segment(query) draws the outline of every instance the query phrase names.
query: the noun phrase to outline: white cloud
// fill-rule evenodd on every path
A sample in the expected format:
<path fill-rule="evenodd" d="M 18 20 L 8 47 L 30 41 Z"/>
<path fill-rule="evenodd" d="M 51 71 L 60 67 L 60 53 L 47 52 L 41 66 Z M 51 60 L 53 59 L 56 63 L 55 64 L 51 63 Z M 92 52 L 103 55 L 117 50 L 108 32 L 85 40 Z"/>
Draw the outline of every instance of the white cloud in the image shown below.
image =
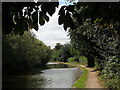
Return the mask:
<path fill-rule="evenodd" d="M 67 32 L 65 32 L 62 25 L 58 25 L 58 13 L 59 7 L 55 13 L 54 13 L 52 17 L 50 17 L 50 21 L 45 23 L 45 25 L 39 27 L 41 28 L 37 31 L 33 30 L 32 31 L 34 32 L 38 39 L 42 41 L 47 45 L 51 46 L 51 48 L 55 48 L 53 47 L 57 44 L 55 43 L 59 43 L 63 44 L 70 41 L 68 35 L 67 37 Z"/>

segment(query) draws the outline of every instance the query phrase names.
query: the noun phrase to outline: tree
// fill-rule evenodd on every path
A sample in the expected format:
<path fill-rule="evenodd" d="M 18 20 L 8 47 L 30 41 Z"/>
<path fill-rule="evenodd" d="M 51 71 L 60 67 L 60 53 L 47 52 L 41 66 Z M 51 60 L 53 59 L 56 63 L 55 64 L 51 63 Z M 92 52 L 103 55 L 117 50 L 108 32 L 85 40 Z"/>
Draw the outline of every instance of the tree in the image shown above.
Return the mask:
<path fill-rule="evenodd" d="M 67 59 L 72 56 L 70 51 L 71 47 L 71 44 L 67 43 L 62 45 L 63 44 L 57 43 L 54 49 L 53 50 L 53 55 L 52 53 L 53 60 L 56 59 L 54 60 L 60 61 L 67 62 Z"/>
<path fill-rule="evenodd" d="M 90 19 L 88 19 L 82 24 L 84 25 L 77 25 L 78 27 L 75 31 L 70 29 L 69 31 L 69 35 L 71 39 L 71 42 L 74 47 L 78 52 L 79 50 L 79 55 L 86 56 L 88 59 L 88 65 L 89 67 L 93 66 L 92 67 L 96 65 L 97 67 L 103 75 L 103 77 L 108 87 L 113 88 L 119 88 L 120 73 L 119 69 L 120 71 L 120 36 L 113 28 L 109 27 L 102 27 L 104 28 L 99 27 L 99 22 L 92 24 Z"/>
<path fill-rule="evenodd" d="M 60 50 L 62 48 L 62 44 L 58 43 L 56 43 L 55 48 L 56 50 Z"/>
<path fill-rule="evenodd" d="M 3 68 L 3 74 L 7 73 L 7 74 L 11 73 L 15 72 L 13 73 L 25 71 L 36 67 L 41 67 L 45 65 L 49 60 L 51 57 L 51 51 L 50 47 L 46 46 L 42 41 L 40 41 L 33 37 L 34 35 L 29 32 L 24 32 L 24 34 L 22 36 L 13 34 L 3 35 L 2 42 L 3 47 L 2 50 L 3 48 L 2 54 L 3 62 L 2 60 L 3 64 L 2 62 Z"/>
<path fill-rule="evenodd" d="M 29 29 L 33 28 L 37 30 L 38 30 L 38 21 L 40 22 L 39 23 L 41 26 L 45 24 L 45 21 L 49 22 L 49 16 L 47 16 L 47 12 L 51 17 L 54 14 L 55 10 L 55 8 L 59 6 L 59 2 L 55 2 L 57 3 L 50 1 L 52 2 L 47 1 L 49 2 L 40 2 L 34 3 L 36 2 L 27 3 L 29 2 L 19 3 L 21 2 L 7 3 L 3 2 L 2 6 L 3 12 L 2 10 L 3 16 L 2 14 L 3 21 L 2 27 L 3 25 L 3 33 L 9 33 L 13 30 L 21 35 L 22 35 L 24 31 L 28 31 Z M 119 3 L 112 3 L 108 2 L 104 3 L 85 3 L 79 2 L 79 3 L 72 5 L 66 5 L 62 6 L 60 10 L 59 11 L 58 16 L 59 14 L 58 23 L 59 25 L 63 24 L 64 29 L 67 30 L 67 28 L 71 28 L 72 30 L 76 29 L 74 21 L 72 17 L 74 17 L 80 25 L 82 25 L 84 20 L 88 19 L 86 18 L 91 18 L 92 23 L 96 20 L 97 20 L 101 21 L 101 25 L 104 26 L 106 26 L 113 25 L 115 30 L 120 34 L 119 28 L 120 28 L 119 22 L 120 23 L 119 15 L 118 13 L 120 12 L 119 10 L 120 8 Z M 69 2 L 71 2 L 71 0 L 66 0 Z M 39 17 L 39 21 L 38 19 L 38 15 Z M 24 8 L 24 13 L 23 11 Z M 7 25 L 8 27 L 5 26 Z M 41 11 L 40 9 L 41 7 Z M 105 12 L 107 13 L 104 13 Z M 6 22 L 7 21 L 9 22 Z"/>
<path fill-rule="evenodd" d="M 54 2 L 50 1 L 52 2 L 47 1 L 49 2 L 44 3 L 46 2 L 36 2 L 38 3 L 32 2 L 12 2 L 8 3 L 4 2 L 2 4 L 2 20 L 3 32 L 4 34 L 8 34 L 12 31 L 15 30 L 13 31 L 17 34 L 19 33 L 21 35 L 25 32 L 23 31 L 28 31 L 28 30 L 33 28 L 37 30 L 38 30 L 38 21 L 41 26 L 45 24 L 45 21 L 49 22 L 49 18 L 48 13 L 51 17 L 54 13 L 57 6 L 58 8 L 59 3 L 58 2 Z M 39 15 L 39 19 L 38 17 Z M 7 28 L 6 26 L 7 24 Z"/>
<path fill-rule="evenodd" d="M 61 59 L 65 62 L 67 62 L 67 59 L 70 57 L 72 57 L 70 50 L 71 48 L 71 44 L 67 43 L 63 45 L 61 52 Z"/>

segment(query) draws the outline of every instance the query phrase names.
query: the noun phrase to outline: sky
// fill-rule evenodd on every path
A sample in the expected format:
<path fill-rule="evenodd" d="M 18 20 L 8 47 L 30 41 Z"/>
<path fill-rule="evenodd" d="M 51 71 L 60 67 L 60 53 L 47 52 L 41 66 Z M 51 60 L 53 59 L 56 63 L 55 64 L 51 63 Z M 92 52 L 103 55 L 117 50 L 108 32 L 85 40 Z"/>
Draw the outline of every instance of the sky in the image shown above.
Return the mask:
<path fill-rule="evenodd" d="M 64 44 L 70 42 L 70 40 L 67 32 L 64 30 L 63 25 L 58 25 L 58 12 L 61 6 L 64 5 L 65 5 L 65 2 L 67 0 L 59 0 L 59 8 L 56 8 L 56 11 L 51 18 L 49 15 L 50 19 L 48 23 L 47 21 L 42 27 L 41 25 L 38 31 L 37 31 L 33 29 L 32 31 L 33 31 L 36 36 L 36 38 L 44 42 L 47 46 L 51 46 L 51 48 L 55 48 L 53 47 L 57 44 L 55 43 L 59 43 Z M 74 3 L 71 3 L 67 2 L 66 4 L 68 5 L 72 4 Z M 75 0 L 76 3 L 78 0 Z"/>
<path fill-rule="evenodd" d="M 57 44 L 55 43 L 59 43 L 64 44 L 70 41 L 69 36 L 66 36 L 69 34 L 66 32 L 65 31 L 63 28 L 63 25 L 58 25 L 58 12 L 60 8 L 61 7 L 57 8 L 55 13 L 54 13 L 52 17 L 51 16 L 49 22 L 45 22 L 45 23 L 42 27 L 41 25 L 38 31 L 37 31 L 33 29 L 32 31 L 32 33 L 33 31 L 36 36 L 36 38 L 44 42 L 47 46 L 51 46 L 51 48 L 55 48 L 53 47 Z M 61 2 L 60 4 L 65 4 Z"/>

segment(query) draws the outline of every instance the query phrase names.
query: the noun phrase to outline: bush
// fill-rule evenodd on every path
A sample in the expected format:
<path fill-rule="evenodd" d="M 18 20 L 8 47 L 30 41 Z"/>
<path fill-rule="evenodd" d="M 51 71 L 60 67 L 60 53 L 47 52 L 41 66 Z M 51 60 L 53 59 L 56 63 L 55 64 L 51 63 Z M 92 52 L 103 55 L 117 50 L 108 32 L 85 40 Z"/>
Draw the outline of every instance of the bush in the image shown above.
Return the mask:
<path fill-rule="evenodd" d="M 50 47 L 46 46 L 42 41 L 40 41 L 33 37 L 31 33 L 29 32 L 25 32 L 23 36 L 15 35 L 16 34 L 3 35 L 2 46 L 3 44 L 2 51 L 3 49 L 2 54 L 2 58 L 3 64 L 2 62 L 3 68 L 3 73 L 8 73 L 10 71 L 11 73 L 14 72 L 26 71 L 26 70 L 36 67 L 41 67 L 46 64 L 51 57 L 51 52 Z"/>
<path fill-rule="evenodd" d="M 88 61 L 86 57 L 84 56 L 80 56 L 79 59 L 79 63 L 85 65 L 87 65 Z"/>
<path fill-rule="evenodd" d="M 71 57 L 67 59 L 70 61 L 67 62 L 74 62 L 75 60 L 75 58 Z"/>
<path fill-rule="evenodd" d="M 109 61 L 107 63 L 105 67 L 102 71 L 102 75 L 103 73 L 102 77 L 105 82 L 105 85 L 110 88 L 120 88 L 120 59 L 116 58 L 118 57 L 112 56 L 114 57 L 109 57 Z"/>

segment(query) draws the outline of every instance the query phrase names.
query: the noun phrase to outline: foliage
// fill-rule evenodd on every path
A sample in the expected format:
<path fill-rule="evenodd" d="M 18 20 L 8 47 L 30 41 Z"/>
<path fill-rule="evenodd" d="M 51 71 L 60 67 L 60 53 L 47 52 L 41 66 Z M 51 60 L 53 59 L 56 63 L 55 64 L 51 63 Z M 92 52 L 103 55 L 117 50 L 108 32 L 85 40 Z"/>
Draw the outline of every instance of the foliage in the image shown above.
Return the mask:
<path fill-rule="evenodd" d="M 86 66 L 88 62 L 87 58 L 84 56 L 80 56 L 79 59 L 79 63 Z"/>
<path fill-rule="evenodd" d="M 72 56 L 70 52 L 71 45 L 68 43 L 67 43 L 63 45 L 61 53 L 61 59 L 65 62 L 67 62 L 67 59 Z"/>
<path fill-rule="evenodd" d="M 79 62 L 76 62 L 83 65 L 87 65 L 87 58 L 83 56 L 80 56 L 79 58 Z M 69 61 L 67 62 L 71 62 L 69 63 L 74 62 L 75 62 L 75 58 L 77 57 L 69 57 L 68 59 Z"/>
<path fill-rule="evenodd" d="M 67 62 L 67 59 L 72 56 L 70 52 L 71 45 L 66 43 L 67 44 L 62 45 L 59 43 L 58 42 L 53 50 L 53 56 L 52 54 L 53 60 L 57 59 L 55 60 L 60 61 Z"/>
<path fill-rule="evenodd" d="M 3 28 L 3 33 L 9 33 L 13 30 L 16 32 L 14 33 L 18 33 L 21 35 L 25 32 L 23 31 L 27 31 L 32 28 L 38 30 L 38 21 L 41 26 L 45 24 L 45 21 L 49 22 L 49 18 L 48 13 L 51 17 L 55 12 L 55 8 L 59 6 L 59 2 L 49 2 L 49 0 L 46 1 L 48 2 L 36 2 L 38 3 L 32 2 L 15 2 L 9 3 L 3 2 L 2 5 L 3 20 L 2 24 Z M 77 29 L 76 28 L 74 21 L 75 19 L 79 24 L 80 25 L 82 25 L 85 20 L 89 18 L 91 18 L 92 23 L 96 22 L 97 21 L 101 21 L 101 25 L 104 26 L 109 26 L 110 24 L 114 25 L 114 29 L 116 30 L 119 35 L 120 33 L 119 28 L 120 28 L 118 24 L 120 23 L 119 15 L 118 13 L 120 12 L 119 10 L 120 8 L 119 3 L 113 3 L 109 2 L 103 3 L 97 3 L 79 2 L 76 4 L 75 2 L 74 5 L 63 5 L 60 9 L 58 15 L 59 15 L 58 22 L 59 25 L 63 24 L 64 29 L 67 30 L 67 28 L 69 28 L 73 30 Z M 73 2 L 76 0 L 67 0 L 67 2 Z M 7 25 L 8 27 L 5 26 Z M 104 13 L 105 12 L 107 13 Z M 74 17 L 74 20 L 73 19 Z M 9 22 L 6 22 L 7 21 Z"/>
<path fill-rule="evenodd" d="M 68 58 L 69 61 L 67 62 L 75 62 L 75 58 L 71 57 Z"/>
<path fill-rule="evenodd" d="M 117 59 L 118 58 L 120 57 L 120 36 L 118 32 L 120 24 L 118 23 L 116 28 L 115 22 L 116 23 L 119 22 L 119 18 L 118 21 L 112 18 L 109 18 L 108 22 L 107 20 L 108 18 L 103 17 L 105 18 L 102 19 L 98 18 L 93 20 L 94 14 L 93 17 L 89 16 L 85 18 L 83 16 L 84 21 L 82 25 L 80 25 L 73 17 L 73 19 L 76 24 L 76 28 L 78 29 L 73 30 L 69 29 L 68 31 L 70 36 L 73 49 L 74 52 L 78 52 L 79 56 L 81 55 L 87 57 L 88 59 L 88 66 L 94 66 L 96 61 L 97 65 L 97 68 L 101 71 L 99 72 L 106 71 L 106 74 L 105 73 L 102 73 L 104 78 L 104 74 L 106 78 L 105 81 L 109 83 L 106 83 L 108 87 L 112 88 L 116 88 L 119 87 L 119 78 L 120 72 L 118 71 L 120 66 L 119 67 L 119 63 L 120 61 L 116 59 L 111 60 L 110 58 L 114 58 L 114 55 Z M 113 64 L 117 66 L 117 68 L 118 68 L 116 72 L 113 71 L 115 70 L 114 67 L 110 64 Z M 112 78 L 109 79 L 109 71 L 111 74 Z M 113 21 L 111 24 L 110 20 L 112 19 Z M 80 13 L 82 13 L 82 11 L 77 11 Z M 115 12 L 120 12 L 116 10 Z M 119 61 L 116 63 L 114 62 Z M 107 15 L 106 12 L 105 15 Z M 107 23 L 107 25 L 104 24 Z M 111 10 L 110 13 L 112 12 Z M 89 19 L 87 18 L 90 17 Z M 97 17 L 96 15 L 95 17 Z M 108 82 L 107 80 L 108 78 Z"/>
<path fill-rule="evenodd" d="M 60 50 L 62 48 L 62 44 L 60 43 L 56 43 L 55 50 Z"/>
<path fill-rule="evenodd" d="M 100 2 L 102 3 L 94 2 L 96 3 L 91 2 L 87 3 L 89 2 L 84 2 L 82 3 L 80 2 L 76 4 L 76 8 L 77 10 L 81 15 L 81 16 L 84 20 L 90 18 L 92 19 L 92 23 L 94 23 L 94 22 L 97 18 L 102 20 L 103 25 L 104 24 L 106 23 L 109 24 L 107 25 L 112 24 L 116 22 L 117 21 L 115 20 L 120 21 L 119 16 L 117 13 L 120 12 L 119 10 L 120 8 L 119 4 L 120 4 L 119 2 L 113 2 L 115 3 L 111 2 Z M 101 19 L 102 17 L 103 19 L 104 20 Z"/>
<path fill-rule="evenodd" d="M 2 54 L 3 60 L 3 73 L 5 73 L 11 71 L 12 74 L 12 70 L 14 72 L 25 71 L 34 67 L 41 67 L 46 64 L 51 57 L 51 52 L 50 47 L 46 46 L 43 42 L 38 40 L 34 38 L 32 34 L 29 32 L 25 32 L 23 36 L 20 37 L 19 35 L 11 34 L 7 35 L 3 35 L 2 46 L 3 44 L 3 50 Z"/>
<path fill-rule="evenodd" d="M 61 61 L 60 54 L 61 54 L 61 50 L 56 50 L 58 51 L 54 50 L 52 56 L 53 61 Z"/>
<path fill-rule="evenodd" d="M 120 79 L 120 58 L 116 58 L 116 56 L 112 56 L 114 57 L 109 57 L 109 61 L 105 63 L 107 64 L 106 65 L 103 71 L 102 72 L 103 76 L 102 77 L 105 82 L 106 86 L 110 88 L 120 88 L 120 81 L 119 83 Z"/>
<path fill-rule="evenodd" d="M 37 30 L 38 30 L 38 22 L 41 26 L 45 24 L 45 21 L 49 22 L 49 17 L 48 15 L 52 16 L 54 13 L 57 6 L 58 8 L 59 2 L 51 2 L 53 1 L 49 2 L 50 1 L 48 0 L 48 2 L 36 2 L 38 3 L 32 2 L 8 2 L 10 3 L 3 2 L 2 5 L 2 21 L 3 31 L 4 35 L 5 33 L 7 34 L 11 33 L 12 30 L 13 32 L 13 29 L 16 34 L 20 33 L 19 34 L 21 35 L 25 32 L 23 31 L 28 31 L 28 30 L 33 28 Z M 6 26 L 7 24 L 7 28 Z"/>

